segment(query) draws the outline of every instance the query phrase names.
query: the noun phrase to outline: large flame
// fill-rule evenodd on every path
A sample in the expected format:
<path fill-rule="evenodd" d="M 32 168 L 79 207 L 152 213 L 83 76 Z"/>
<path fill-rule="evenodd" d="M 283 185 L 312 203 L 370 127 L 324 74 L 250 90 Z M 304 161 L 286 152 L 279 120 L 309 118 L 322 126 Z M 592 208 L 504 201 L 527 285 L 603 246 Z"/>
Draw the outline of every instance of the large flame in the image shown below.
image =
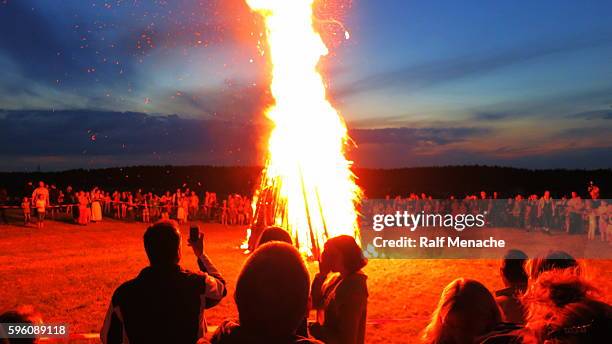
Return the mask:
<path fill-rule="evenodd" d="M 288 230 L 301 253 L 317 257 L 325 241 L 329 238 L 344 234 L 350 235 L 358 239 L 357 214 L 355 206 L 361 192 L 354 182 L 354 177 L 350 169 L 351 162 L 344 157 L 344 147 L 347 142 L 347 129 L 342 119 L 326 98 L 326 88 L 317 67 L 320 58 L 328 53 L 327 47 L 313 27 L 312 0 L 247 0 L 248 5 L 264 17 L 272 71 L 271 91 L 276 103 L 265 111 L 274 124 L 268 143 L 268 155 L 261 186 L 255 198 L 254 204 L 269 204 L 266 225 L 278 225 Z M 262 202 L 264 192 L 268 199 Z"/>

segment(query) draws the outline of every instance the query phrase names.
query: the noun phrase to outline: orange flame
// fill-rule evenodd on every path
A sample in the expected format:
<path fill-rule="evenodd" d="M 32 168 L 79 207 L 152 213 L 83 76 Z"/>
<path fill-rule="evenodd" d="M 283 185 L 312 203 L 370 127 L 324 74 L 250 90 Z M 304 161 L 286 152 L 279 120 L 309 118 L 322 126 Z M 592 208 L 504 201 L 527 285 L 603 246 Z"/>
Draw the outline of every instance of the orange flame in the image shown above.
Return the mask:
<path fill-rule="evenodd" d="M 352 163 L 344 157 L 344 148 L 348 139 L 345 123 L 338 113 L 326 99 L 326 88 L 317 67 L 320 58 L 328 53 L 327 47 L 313 27 L 312 0 L 247 0 L 248 5 L 264 17 L 272 70 L 271 92 L 276 103 L 266 110 L 266 115 L 275 124 L 268 141 L 268 155 L 260 189 L 257 195 L 261 204 L 262 191 L 267 190 L 273 208 L 270 212 L 267 225 L 278 225 L 289 231 L 295 243 L 303 254 L 317 257 L 325 241 L 329 238 L 344 234 L 358 238 L 357 214 L 355 206 L 359 199 L 360 191 L 356 185 L 350 167 Z M 255 196 L 254 205 L 259 204 Z"/>

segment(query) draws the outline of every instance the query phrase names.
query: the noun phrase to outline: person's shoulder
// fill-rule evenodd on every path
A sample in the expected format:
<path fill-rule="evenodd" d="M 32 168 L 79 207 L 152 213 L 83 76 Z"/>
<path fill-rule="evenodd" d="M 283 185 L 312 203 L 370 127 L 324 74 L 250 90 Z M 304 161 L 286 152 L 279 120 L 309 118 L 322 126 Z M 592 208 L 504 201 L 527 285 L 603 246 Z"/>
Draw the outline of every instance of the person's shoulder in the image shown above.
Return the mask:
<path fill-rule="evenodd" d="M 112 300 L 113 304 L 118 304 L 127 298 L 131 297 L 139 288 L 140 284 L 137 277 L 124 282 L 118 287 L 117 287 L 113 293 Z"/>
<path fill-rule="evenodd" d="M 339 296 L 349 296 L 354 297 L 357 295 L 363 295 L 367 296 L 368 292 L 367 283 L 367 276 L 362 272 L 356 272 L 358 273 L 351 274 L 343 278 L 338 287 L 335 293 Z"/>
<path fill-rule="evenodd" d="M 367 275 L 361 271 L 354 273 L 347 276 L 343 279 L 343 284 L 350 285 L 360 286 L 368 288 L 367 287 Z"/>
<path fill-rule="evenodd" d="M 187 269 L 181 268 L 179 272 L 180 278 L 185 281 L 189 284 L 196 287 L 198 290 L 203 285 L 204 285 L 209 275 L 207 273 L 201 272 L 192 271 Z"/>
<path fill-rule="evenodd" d="M 200 280 L 206 278 L 206 274 L 202 272 L 189 270 L 189 269 L 182 268 L 179 270 L 179 274 L 184 278 L 189 279 Z"/>

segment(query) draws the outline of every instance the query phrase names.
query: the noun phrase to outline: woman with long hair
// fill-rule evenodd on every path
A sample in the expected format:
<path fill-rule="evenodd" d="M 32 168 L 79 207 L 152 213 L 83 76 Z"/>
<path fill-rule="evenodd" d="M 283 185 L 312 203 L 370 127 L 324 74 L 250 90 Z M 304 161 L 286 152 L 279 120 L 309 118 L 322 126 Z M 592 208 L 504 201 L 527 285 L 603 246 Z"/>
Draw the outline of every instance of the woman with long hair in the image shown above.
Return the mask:
<path fill-rule="evenodd" d="M 479 338 L 494 330 L 502 322 L 502 315 L 491 292 L 478 281 L 462 278 L 458 278 L 445 287 L 441 296 L 438 305 L 433 313 L 431 321 L 424 331 L 422 337 L 422 343 L 429 344 L 473 344 Z"/>
<path fill-rule="evenodd" d="M 311 296 L 313 308 L 317 310 L 317 322 L 311 326 L 310 333 L 316 338 L 328 343 L 361 344 L 365 342 L 365 330 L 368 292 L 367 287 L 367 276 L 361 270 L 368 263 L 353 237 L 343 235 L 328 240 L 325 244 L 319 265 L 320 272 L 313 279 Z"/>

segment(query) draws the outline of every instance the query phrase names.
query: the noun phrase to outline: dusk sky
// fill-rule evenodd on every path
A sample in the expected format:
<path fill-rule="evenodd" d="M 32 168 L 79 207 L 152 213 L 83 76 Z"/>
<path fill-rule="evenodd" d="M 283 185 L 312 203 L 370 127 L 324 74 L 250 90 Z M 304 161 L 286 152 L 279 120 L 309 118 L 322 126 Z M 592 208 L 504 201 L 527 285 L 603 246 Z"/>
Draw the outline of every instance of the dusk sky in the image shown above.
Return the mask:
<path fill-rule="evenodd" d="M 419 166 L 481 164 L 536 168 L 612 168 L 612 1 L 508 1 L 318 0 L 318 25 L 332 53 L 321 62 L 331 101 L 345 118 L 356 146 L 347 153 L 357 166 L 386 168 Z M 178 1 L 0 0 L 0 171 L 27 170 L 54 170 L 147 164 L 261 165 L 269 124 L 261 113 L 270 99 L 267 92 L 269 70 L 257 44 L 262 28 L 258 15 L 251 13 L 242 0 Z M 342 27 L 329 19 L 341 21 L 351 36 L 346 41 Z"/>

